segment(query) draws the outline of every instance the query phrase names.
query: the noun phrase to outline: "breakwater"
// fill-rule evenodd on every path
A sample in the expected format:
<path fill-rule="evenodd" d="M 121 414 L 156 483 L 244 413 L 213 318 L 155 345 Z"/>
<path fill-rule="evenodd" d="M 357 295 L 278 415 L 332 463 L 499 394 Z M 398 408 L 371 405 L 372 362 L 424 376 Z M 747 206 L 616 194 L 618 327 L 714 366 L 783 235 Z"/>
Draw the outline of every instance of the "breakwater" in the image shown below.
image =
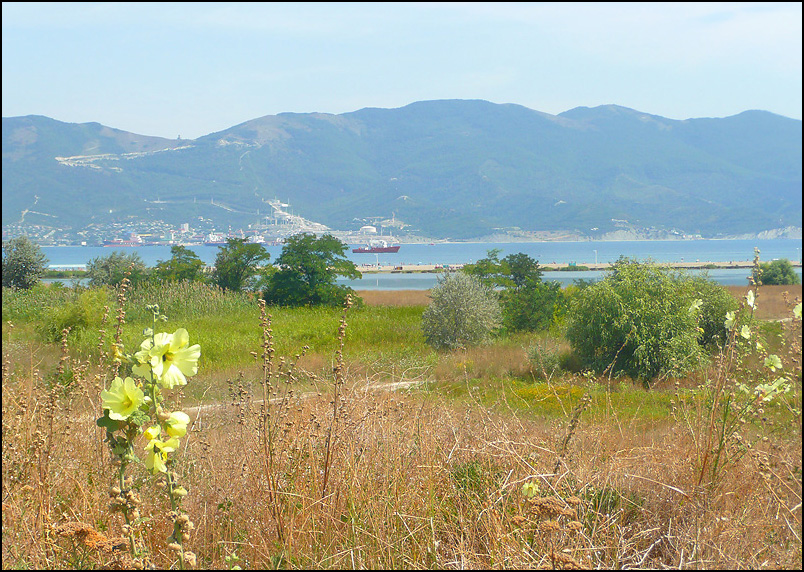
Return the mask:
<path fill-rule="evenodd" d="M 412 273 L 416 272 L 427 273 L 442 272 L 446 270 L 460 270 L 464 264 L 411 264 L 393 265 L 385 264 L 375 265 L 363 264 L 358 267 L 363 274 L 386 273 Z M 657 262 L 656 265 L 677 269 L 690 270 L 741 269 L 753 268 L 753 261 L 696 261 L 694 262 Z M 547 271 L 579 272 L 586 271 L 605 271 L 612 267 L 612 263 L 606 262 L 602 263 L 587 263 L 582 265 L 570 266 L 566 264 L 552 263 L 538 264 L 541 268 Z M 801 261 L 791 261 L 792 267 L 801 268 Z"/>

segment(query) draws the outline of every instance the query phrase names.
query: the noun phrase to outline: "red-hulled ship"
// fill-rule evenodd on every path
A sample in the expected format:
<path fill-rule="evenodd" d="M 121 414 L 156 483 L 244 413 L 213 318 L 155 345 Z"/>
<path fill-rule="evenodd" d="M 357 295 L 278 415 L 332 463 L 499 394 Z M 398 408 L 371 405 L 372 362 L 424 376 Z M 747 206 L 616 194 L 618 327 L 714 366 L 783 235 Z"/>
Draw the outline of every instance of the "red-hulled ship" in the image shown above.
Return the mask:
<path fill-rule="evenodd" d="M 395 253 L 399 251 L 401 245 L 389 245 L 385 240 L 371 240 L 367 245 L 353 249 L 352 253 Z"/>

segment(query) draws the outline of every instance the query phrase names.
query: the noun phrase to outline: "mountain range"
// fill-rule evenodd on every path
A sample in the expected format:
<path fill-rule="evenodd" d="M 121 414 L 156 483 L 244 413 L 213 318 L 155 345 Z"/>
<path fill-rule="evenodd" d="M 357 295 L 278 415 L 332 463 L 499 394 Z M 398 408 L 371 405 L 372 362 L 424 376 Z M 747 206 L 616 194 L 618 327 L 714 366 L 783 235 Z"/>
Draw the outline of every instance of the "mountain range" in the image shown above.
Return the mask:
<path fill-rule="evenodd" d="M 283 113 L 262 117 L 192 140 L 158 138 L 134 134 L 95 123 L 72 124 L 41 116 L 2 117 L 2 225 L 20 222 L 71 228 L 116 221 L 158 219 L 177 225 L 202 217 L 242 229 L 272 212 L 268 202 L 277 199 L 290 204 L 294 213 L 336 229 L 357 229 L 373 217 L 405 222 L 409 231 L 436 238 L 471 239 L 514 227 L 528 231 L 570 231 L 590 237 L 628 225 L 716 237 L 802 226 L 802 122 L 765 111 L 747 111 L 730 117 L 674 120 L 615 105 L 579 107 L 554 116 L 514 104 L 496 104 L 480 100 L 421 101 L 396 109 L 367 108 L 345 114 Z"/>

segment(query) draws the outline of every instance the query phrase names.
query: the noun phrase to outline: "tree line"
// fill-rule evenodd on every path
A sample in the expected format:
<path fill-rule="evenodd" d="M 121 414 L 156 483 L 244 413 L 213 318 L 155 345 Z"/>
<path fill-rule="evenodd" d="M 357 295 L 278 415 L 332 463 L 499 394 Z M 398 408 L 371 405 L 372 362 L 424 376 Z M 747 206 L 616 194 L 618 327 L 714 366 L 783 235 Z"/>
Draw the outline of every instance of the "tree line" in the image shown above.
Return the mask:
<path fill-rule="evenodd" d="M 493 338 L 517 332 L 537 332 L 555 328 L 569 343 L 582 368 L 600 372 L 609 370 L 647 381 L 696 369 L 714 348 L 722 346 L 735 326 L 731 317 L 739 304 L 725 288 L 703 276 L 695 276 L 647 261 L 621 257 L 598 283 L 578 280 L 563 290 L 557 281 L 545 282 L 538 261 L 521 252 L 499 259 L 500 250 L 490 250 L 486 258 L 464 266 L 460 272 L 444 272 L 430 293 L 431 301 L 421 316 L 424 340 L 435 349 L 449 351 L 484 343 Z M 353 289 L 336 283 L 337 277 L 360 278 L 360 272 L 346 257 L 347 245 L 331 235 L 299 234 L 288 239 L 274 264 L 269 264 L 270 256 L 263 246 L 232 238 L 219 249 L 211 272 L 191 249 L 173 245 L 170 258 L 148 269 L 136 253 L 115 252 L 89 261 L 86 274 L 91 286 L 116 286 L 127 276 L 134 286 L 143 282 L 203 281 L 227 291 L 255 290 L 270 306 L 342 306 Z M 3 288 L 30 289 L 38 283 L 46 271 L 47 259 L 36 244 L 23 237 L 3 243 Z M 788 259 L 756 264 L 751 279 L 754 284 L 796 284 L 800 281 Z"/>
<path fill-rule="evenodd" d="M 270 254 L 261 244 L 250 243 L 245 239 L 231 238 L 219 249 L 213 266 L 210 270 L 192 249 L 178 245 L 171 246 L 171 258 L 159 261 L 150 269 L 136 252 L 114 251 L 108 255 L 94 258 L 88 262 L 85 276 L 91 287 L 118 286 L 126 276 L 133 285 L 144 282 L 199 281 L 208 283 L 229 291 L 259 291 L 268 303 L 289 306 L 318 305 L 341 306 L 352 289 L 336 283 L 338 277 L 357 279 L 362 277 L 356 266 L 346 257 L 347 245 L 329 234 L 319 237 L 309 233 L 300 233 L 287 239 L 280 255 L 273 264 L 269 264 Z M 47 270 L 47 259 L 39 247 L 24 235 L 3 243 L 3 260 L 2 265 L 3 287 L 28 289 L 40 282 Z"/>

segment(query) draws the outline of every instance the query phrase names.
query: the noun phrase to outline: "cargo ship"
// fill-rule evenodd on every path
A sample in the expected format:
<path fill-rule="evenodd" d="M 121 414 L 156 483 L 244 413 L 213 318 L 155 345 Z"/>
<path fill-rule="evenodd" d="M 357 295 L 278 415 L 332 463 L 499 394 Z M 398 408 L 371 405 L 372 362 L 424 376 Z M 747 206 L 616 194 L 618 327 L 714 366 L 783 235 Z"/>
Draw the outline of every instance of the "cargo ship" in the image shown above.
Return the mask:
<path fill-rule="evenodd" d="M 142 238 L 135 233 L 130 233 L 129 238 L 127 239 L 122 239 L 116 238 L 111 240 L 107 240 L 103 242 L 103 247 L 136 247 L 149 245 L 149 243 L 144 242 Z"/>
<path fill-rule="evenodd" d="M 364 246 L 352 249 L 352 253 L 395 253 L 399 251 L 401 245 L 389 245 L 385 240 L 373 240 Z"/>
<path fill-rule="evenodd" d="M 204 238 L 203 245 L 206 246 L 225 246 L 228 244 L 227 240 L 227 236 L 220 234 L 210 233 Z"/>

